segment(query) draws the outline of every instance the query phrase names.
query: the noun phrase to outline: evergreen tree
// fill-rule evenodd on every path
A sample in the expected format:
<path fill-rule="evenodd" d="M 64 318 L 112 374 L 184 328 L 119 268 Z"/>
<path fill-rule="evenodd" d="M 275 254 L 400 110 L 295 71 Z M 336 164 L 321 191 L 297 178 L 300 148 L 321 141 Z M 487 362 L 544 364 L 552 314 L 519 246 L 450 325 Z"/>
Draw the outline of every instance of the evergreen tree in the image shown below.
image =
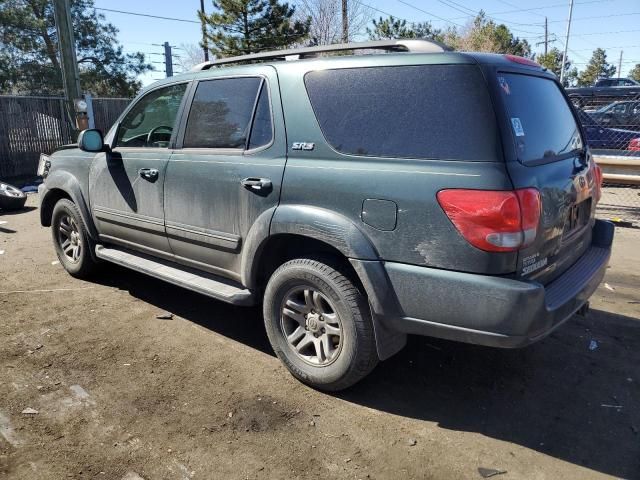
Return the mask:
<path fill-rule="evenodd" d="M 63 89 L 54 16 L 53 2 L 46 0 L 5 0 L 0 2 L 0 93 L 42 94 L 61 94 Z M 71 0 L 71 14 L 74 32 L 76 53 L 79 66 L 81 88 L 96 95 L 129 97 L 135 95 L 141 86 L 136 76 L 152 69 L 151 65 L 147 64 L 142 53 L 125 54 L 117 41 L 118 30 L 94 9 L 94 0 Z"/>
<path fill-rule="evenodd" d="M 562 52 L 557 48 L 551 48 L 546 55 L 542 54 L 538 55 L 535 60 L 541 65 L 553 73 L 559 78 L 561 73 L 563 52 Z M 572 62 L 567 58 L 565 61 L 565 73 L 563 81 L 565 87 L 570 85 L 574 82 L 577 75 L 577 71 L 575 67 L 572 68 Z"/>
<path fill-rule="evenodd" d="M 214 12 L 209 15 L 198 14 L 201 20 L 205 22 L 207 29 L 206 37 L 212 53 L 219 57 L 228 57 L 284 48 L 303 41 L 308 36 L 310 20 L 300 21 L 293 19 L 295 8 L 286 3 L 280 3 L 276 0 L 213 0 Z"/>
<path fill-rule="evenodd" d="M 390 16 L 384 20 L 381 16 L 378 20 L 372 19 L 373 29 L 367 28 L 367 33 L 371 40 L 392 39 L 409 39 L 426 38 L 443 41 L 443 36 L 441 31 L 432 27 L 429 22 L 417 23 L 409 23 L 405 20 L 396 19 L 395 17 Z"/>
<path fill-rule="evenodd" d="M 608 63 L 605 49 L 597 48 L 593 53 L 591 58 L 585 69 L 578 74 L 577 82 L 579 86 L 589 86 L 594 85 L 599 78 L 608 78 L 613 76 L 616 72 L 616 67 Z"/>
<path fill-rule="evenodd" d="M 629 77 L 639 82 L 640 82 L 640 63 L 638 64 L 636 64 L 634 68 L 629 72 Z"/>

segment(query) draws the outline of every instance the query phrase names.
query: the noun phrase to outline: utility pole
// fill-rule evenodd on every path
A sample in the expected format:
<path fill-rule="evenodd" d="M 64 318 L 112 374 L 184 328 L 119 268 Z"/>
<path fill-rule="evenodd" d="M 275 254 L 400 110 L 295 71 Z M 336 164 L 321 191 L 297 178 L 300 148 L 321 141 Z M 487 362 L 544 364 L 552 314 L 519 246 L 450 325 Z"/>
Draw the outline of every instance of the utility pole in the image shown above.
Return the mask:
<path fill-rule="evenodd" d="M 75 49 L 73 27 L 70 10 L 69 0 L 54 0 L 54 13 L 58 39 L 63 84 L 67 108 L 67 114 L 71 124 L 75 137 L 79 128 L 78 121 L 87 114 L 86 113 L 76 112 L 75 101 L 82 99 L 79 74 Z"/>
<path fill-rule="evenodd" d="M 200 8 L 202 15 L 202 43 L 204 55 L 204 61 L 207 62 L 209 61 L 209 55 L 208 44 L 206 34 L 206 24 L 204 20 L 205 13 L 204 0 L 200 0 Z"/>
<path fill-rule="evenodd" d="M 622 59 L 623 55 L 623 50 L 621 50 L 620 53 L 618 67 L 618 79 L 620 78 L 621 72 Z"/>
<path fill-rule="evenodd" d="M 349 39 L 349 30 L 348 13 L 348 9 L 347 0 L 342 0 L 342 39 L 343 43 L 348 43 Z"/>
<path fill-rule="evenodd" d="M 164 42 L 163 47 L 164 47 L 165 65 L 165 72 L 167 78 L 173 76 L 173 71 L 172 48 L 169 42 Z"/>
<path fill-rule="evenodd" d="M 570 7 L 566 35 L 564 49 L 562 60 L 560 79 L 561 85 L 563 82 L 565 70 L 566 60 L 569 40 L 572 15 L 574 0 L 570 0 Z"/>
<path fill-rule="evenodd" d="M 545 56 L 547 55 L 548 51 L 548 20 L 546 16 L 545 17 L 545 22 L 544 41 L 544 52 Z"/>

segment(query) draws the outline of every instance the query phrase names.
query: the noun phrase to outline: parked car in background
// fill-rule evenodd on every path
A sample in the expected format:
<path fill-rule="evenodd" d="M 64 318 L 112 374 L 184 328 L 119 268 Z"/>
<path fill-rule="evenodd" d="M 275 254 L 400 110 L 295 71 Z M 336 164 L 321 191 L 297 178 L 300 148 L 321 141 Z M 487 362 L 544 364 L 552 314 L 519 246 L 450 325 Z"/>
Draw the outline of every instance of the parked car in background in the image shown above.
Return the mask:
<path fill-rule="evenodd" d="M 616 128 L 611 128 L 607 126 L 603 126 L 592 114 L 578 110 L 578 116 L 584 131 L 587 143 L 591 148 L 608 149 L 627 149 L 630 141 L 640 136 L 638 131 Z"/>
<path fill-rule="evenodd" d="M 578 108 L 587 108 L 591 106 L 601 107 L 617 100 L 634 99 L 640 99 L 640 84 L 632 79 L 624 78 L 626 79 L 602 79 L 597 82 L 595 86 L 589 87 L 573 87 L 565 89 L 569 97 Z M 615 82 L 615 86 L 610 84 Z"/>
<path fill-rule="evenodd" d="M 595 87 L 617 87 L 632 86 L 636 86 L 640 85 L 640 83 L 635 80 L 631 78 L 604 78 L 596 80 Z"/>
<path fill-rule="evenodd" d="M 104 137 L 98 130 L 83 130 L 75 148 L 58 151 L 43 160 L 45 180 L 39 189 L 41 225 L 51 226 L 53 244 L 62 266 L 73 276 L 87 277 L 103 259 L 236 305 L 262 304 L 266 333 L 277 356 L 296 378 L 319 389 L 343 390 L 367 375 L 377 363 L 402 350 L 410 333 L 497 347 L 518 348 L 545 337 L 585 306 L 605 274 L 615 230 L 611 223 L 594 218 L 603 176 L 588 150 L 576 117 L 556 77 L 531 60 L 511 55 L 455 52 L 436 42 L 421 40 L 386 40 L 268 52 L 207 62 L 189 73 L 168 78 L 146 88 Z M 379 54 L 352 54 L 363 49 L 377 50 Z M 352 55 L 321 56 L 344 51 Z"/>
<path fill-rule="evenodd" d="M 617 101 L 602 107 L 592 112 L 588 112 L 592 119 L 600 125 L 610 127 L 619 127 L 628 130 L 640 130 L 640 99 L 631 101 Z"/>

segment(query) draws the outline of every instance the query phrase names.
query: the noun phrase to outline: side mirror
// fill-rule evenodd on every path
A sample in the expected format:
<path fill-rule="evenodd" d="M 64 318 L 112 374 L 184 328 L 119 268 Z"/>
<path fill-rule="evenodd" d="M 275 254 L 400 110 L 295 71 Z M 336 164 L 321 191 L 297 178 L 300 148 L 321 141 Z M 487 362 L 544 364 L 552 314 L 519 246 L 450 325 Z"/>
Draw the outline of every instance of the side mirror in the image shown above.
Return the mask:
<path fill-rule="evenodd" d="M 105 146 L 102 132 L 97 129 L 88 129 L 80 132 L 78 139 L 78 147 L 82 150 L 88 152 L 100 152 L 105 151 Z"/>

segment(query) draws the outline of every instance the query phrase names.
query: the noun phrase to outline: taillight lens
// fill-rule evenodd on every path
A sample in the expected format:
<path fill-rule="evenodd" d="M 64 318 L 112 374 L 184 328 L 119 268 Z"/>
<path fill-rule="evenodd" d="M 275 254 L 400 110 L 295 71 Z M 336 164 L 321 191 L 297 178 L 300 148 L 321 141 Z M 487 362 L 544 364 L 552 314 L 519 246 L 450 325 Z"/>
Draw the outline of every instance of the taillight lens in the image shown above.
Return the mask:
<path fill-rule="evenodd" d="M 438 202 L 457 229 L 469 243 L 482 250 L 493 252 L 504 252 L 515 251 L 530 244 L 535 240 L 540 217 L 541 208 L 540 195 L 537 189 L 529 188 L 510 191 L 496 191 L 453 189 L 443 190 L 437 193 Z"/>
<path fill-rule="evenodd" d="M 601 196 L 603 177 L 602 170 L 600 166 L 594 163 L 595 197 L 597 203 L 600 200 Z"/>

